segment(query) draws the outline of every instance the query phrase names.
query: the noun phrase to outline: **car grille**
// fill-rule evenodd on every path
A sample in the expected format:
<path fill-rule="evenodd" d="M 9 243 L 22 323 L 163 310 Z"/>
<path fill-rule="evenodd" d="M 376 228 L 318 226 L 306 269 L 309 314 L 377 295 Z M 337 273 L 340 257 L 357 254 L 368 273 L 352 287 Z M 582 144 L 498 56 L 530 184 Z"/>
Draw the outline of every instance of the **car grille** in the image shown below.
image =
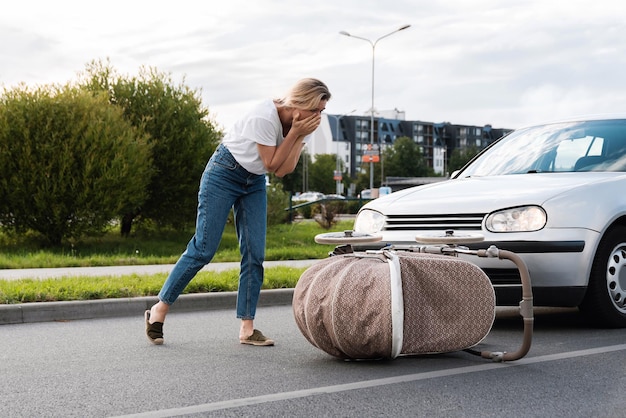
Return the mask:
<path fill-rule="evenodd" d="M 481 230 L 482 220 L 486 214 L 446 214 L 444 215 L 390 215 L 386 216 L 384 230 L 390 231 L 399 230 L 445 230 L 449 229 L 457 231 L 460 230 L 468 230 L 477 231 Z"/>

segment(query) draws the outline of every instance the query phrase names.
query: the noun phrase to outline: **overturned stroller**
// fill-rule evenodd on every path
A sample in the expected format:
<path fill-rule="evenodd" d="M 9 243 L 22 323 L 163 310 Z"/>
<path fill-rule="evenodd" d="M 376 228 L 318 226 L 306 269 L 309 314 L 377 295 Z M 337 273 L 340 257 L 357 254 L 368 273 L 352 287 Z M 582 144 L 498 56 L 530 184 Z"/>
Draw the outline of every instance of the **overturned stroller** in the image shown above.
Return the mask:
<path fill-rule="evenodd" d="M 463 350 L 496 361 L 513 361 L 524 357 L 530 349 L 533 329 L 533 299 L 529 273 L 522 259 L 514 253 L 491 246 L 483 250 L 470 250 L 461 244 L 483 241 L 481 235 L 457 235 L 451 230 L 442 235 L 427 235 L 415 237 L 419 244 L 401 247 L 389 246 L 376 251 L 354 252 L 351 244 L 381 241 L 380 237 L 345 231 L 338 233 L 328 233 L 315 236 L 315 242 L 322 244 L 338 244 L 330 257 L 315 264 L 304 272 L 294 290 L 293 309 L 296 322 L 304 337 L 314 346 L 337 358 L 348 359 L 392 359 L 400 356 L 441 353 Z M 522 299 L 519 306 L 524 326 L 523 340 L 520 348 L 513 352 L 477 351 L 473 348 L 487 336 L 494 324 L 496 303 L 494 289 L 485 273 L 475 265 L 457 256 L 460 254 L 507 259 L 513 262 L 519 270 L 522 284 Z"/>

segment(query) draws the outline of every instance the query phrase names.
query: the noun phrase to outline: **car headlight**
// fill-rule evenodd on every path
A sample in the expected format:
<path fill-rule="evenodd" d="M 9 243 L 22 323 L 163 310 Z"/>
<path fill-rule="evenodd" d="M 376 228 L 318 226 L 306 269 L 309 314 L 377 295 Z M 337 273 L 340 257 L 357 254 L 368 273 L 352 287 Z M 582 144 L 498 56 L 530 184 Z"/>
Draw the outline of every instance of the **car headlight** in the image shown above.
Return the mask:
<path fill-rule="evenodd" d="M 366 234 L 375 234 L 379 232 L 384 226 L 385 218 L 381 213 L 371 210 L 365 209 L 360 212 L 357 216 L 354 225 L 354 231 Z"/>
<path fill-rule="evenodd" d="M 543 208 L 536 206 L 525 206 L 502 210 L 489 214 L 486 219 L 485 224 L 486 229 L 491 232 L 528 232 L 540 230 L 546 225 L 547 220 L 547 216 Z"/>

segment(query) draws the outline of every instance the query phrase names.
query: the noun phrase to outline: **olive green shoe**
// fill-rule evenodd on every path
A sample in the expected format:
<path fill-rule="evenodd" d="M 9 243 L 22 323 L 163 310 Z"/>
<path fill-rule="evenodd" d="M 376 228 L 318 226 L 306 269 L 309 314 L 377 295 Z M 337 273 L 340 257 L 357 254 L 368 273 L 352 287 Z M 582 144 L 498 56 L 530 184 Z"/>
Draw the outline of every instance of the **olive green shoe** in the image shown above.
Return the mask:
<path fill-rule="evenodd" d="M 264 336 L 260 330 L 254 329 L 253 334 L 248 337 L 244 339 L 240 339 L 240 343 L 243 344 L 259 346 L 274 346 L 274 341 Z"/>
<path fill-rule="evenodd" d="M 164 343 L 163 332 L 163 322 L 157 322 L 150 324 L 149 322 L 150 314 L 150 310 L 145 310 L 146 334 L 149 341 L 153 344 L 157 345 L 161 345 Z"/>

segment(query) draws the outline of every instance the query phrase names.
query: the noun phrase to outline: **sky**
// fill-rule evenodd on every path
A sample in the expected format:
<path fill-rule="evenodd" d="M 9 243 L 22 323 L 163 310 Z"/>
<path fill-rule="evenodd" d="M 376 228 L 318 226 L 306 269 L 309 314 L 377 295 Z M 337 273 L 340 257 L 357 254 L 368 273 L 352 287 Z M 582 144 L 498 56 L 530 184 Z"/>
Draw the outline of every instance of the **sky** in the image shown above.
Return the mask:
<path fill-rule="evenodd" d="M 298 79 L 314 76 L 326 82 L 333 96 L 327 106 L 326 113 L 368 115 L 372 106 L 372 65 L 374 61 L 374 109 L 381 112 L 395 109 L 405 112 L 405 119 L 513 129 L 536 123 L 587 114 L 626 113 L 626 7 L 621 0 L 391 0 L 320 0 L 305 2 L 294 0 L 177 0 L 109 0 L 103 3 L 80 0 L 21 0 L 2 5 L 0 21 L 0 89 L 10 89 L 21 83 L 31 86 L 73 82 L 92 60 L 107 60 L 118 73 L 134 77 L 142 66 L 170 74 L 173 80 L 198 91 L 214 122 L 226 129 L 261 99 L 282 97 Z M 405 25 L 412 26 L 377 41 L 374 49 L 371 43 Z M 340 35 L 340 30 L 365 39 Z"/>

